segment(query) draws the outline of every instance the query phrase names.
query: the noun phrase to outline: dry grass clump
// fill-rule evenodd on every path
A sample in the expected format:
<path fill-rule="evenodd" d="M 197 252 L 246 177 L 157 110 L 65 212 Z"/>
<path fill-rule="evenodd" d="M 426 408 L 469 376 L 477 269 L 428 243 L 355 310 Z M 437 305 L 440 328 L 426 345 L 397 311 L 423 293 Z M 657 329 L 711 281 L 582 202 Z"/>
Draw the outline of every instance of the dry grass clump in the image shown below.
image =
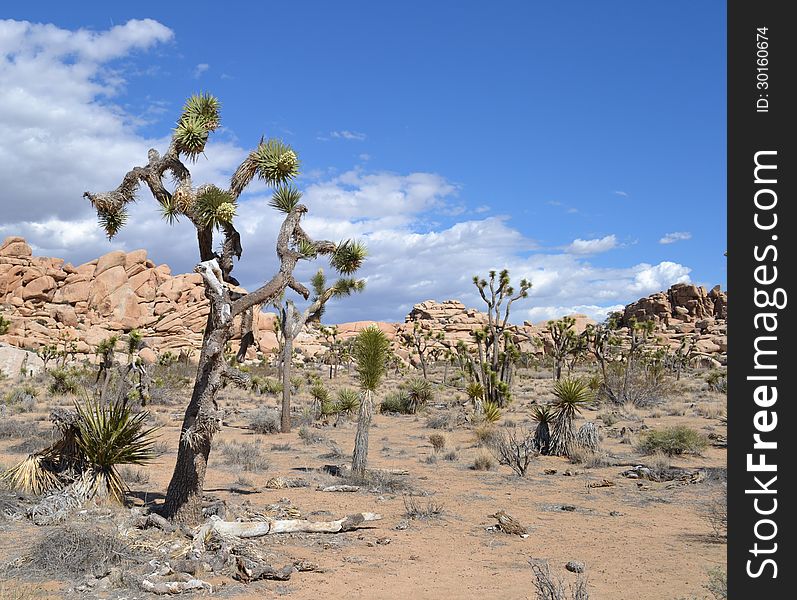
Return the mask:
<path fill-rule="evenodd" d="M 87 575 L 103 577 L 109 573 L 112 567 L 123 565 L 135 560 L 131 549 L 114 531 L 90 525 L 79 526 L 68 525 L 51 529 L 33 547 L 20 568 L 34 575 L 41 575 L 59 578 L 75 578 Z"/>
<path fill-rule="evenodd" d="M 470 468 L 477 471 L 490 471 L 494 469 L 496 465 L 494 460 L 489 456 L 485 454 L 479 454 L 474 460 L 473 464 Z"/>
<path fill-rule="evenodd" d="M 443 429 L 449 431 L 453 431 L 457 424 L 457 416 L 449 412 L 444 412 L 428 417 L 426 423 L 426 427 L 434 429 Z"/>
<path fill-rule="evenodd" d="M 218 446 L 218 451 L 225 465 L 237 467 L 246 471 L 253 472 L 257 472 L 265 470 L 269 468 L 270 462 L 263 452 L 262 448 L 259 443 L 249 442 L 221 442 Z"/>
<path fill-rule="evenodd" d="M 563 581 L 558 577 L 552 574 L 547 561 L 532 560 L 529 561 L 534 579 L 533 582 L 536 600 L 589 600 L 589 596 L 586 579 L 583 576 L 579 575 L 575 582 L 566 587 Z"/>
<path fill-rule="evenodd" d="M 306 426 L 302 426 L 298 431 L 298 435 L 305 445 L 312 445 L 319 444 L 326 441 L 327 438 L 312 428 Z"/>
<path fill-rule="evenodd" d="M 606 452 L 601 450 L 595 451 L 577 446 L 572 448 L 568 456 L 571 463 L 581 465 L 587 468 L 599 468 L 612 466 L 613 462 L 610 455 Z"/>
<path fill-rule="evenodd" d="M 483 424 L 476 427 L 474 430 L 475 441 L 478 446 L 489 447 L 499 435 L 498 430 L 493 426 L 489 424 Z"/>
<path fill-rule="evenodd" d="M 404 495 L 403 499 L 405 508 L 405 517 L 411 519 L 431 519 L 441 517 L 444 509 L 442 504 L 430 501 L 423 505 L 413 496 Z"/>
<path fill-rule="evenodd" d="M 10 418 L 0 419 L 0 439 L 16 439 L 23 438 L 40 437 L 42 432 L 36 423 Z"/>

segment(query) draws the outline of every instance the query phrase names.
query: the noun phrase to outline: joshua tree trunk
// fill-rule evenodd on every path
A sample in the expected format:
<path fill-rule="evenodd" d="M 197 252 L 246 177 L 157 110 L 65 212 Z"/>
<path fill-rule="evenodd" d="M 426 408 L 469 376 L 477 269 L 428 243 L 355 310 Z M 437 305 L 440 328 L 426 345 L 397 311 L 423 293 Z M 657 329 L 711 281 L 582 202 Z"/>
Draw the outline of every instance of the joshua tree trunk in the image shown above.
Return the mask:
<path fill-rule="evenodd" d="M 280 431 L 283 433 L 289 433 L 291 428 L 291 416 L 290 412 L 291 396 L 291 374 L 293 347 L 293 337 L 286 336 L 283 351 L 282 386 L 281 424 Z"/>
<path fill-rule="evenodd" d="M 361 401 L 358 416 L 358 422 L 355 439 L 352 463 L 352 470 L 355 475 L 364 476 L 366 471 L 368 455 L 369 435 L 369 431 L 373 415 L 373 395 L 371 391 L 365 391 Z"/>

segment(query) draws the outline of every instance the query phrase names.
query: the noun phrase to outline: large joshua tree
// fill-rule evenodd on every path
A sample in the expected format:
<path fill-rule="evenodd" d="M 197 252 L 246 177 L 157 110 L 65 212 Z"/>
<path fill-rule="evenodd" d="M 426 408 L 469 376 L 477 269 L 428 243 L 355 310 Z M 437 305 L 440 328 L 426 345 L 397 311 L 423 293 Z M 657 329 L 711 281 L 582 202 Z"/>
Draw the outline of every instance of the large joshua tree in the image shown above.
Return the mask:
<path fill-rule="evenodd" d="M 390 346 L 390 342 L 384 333 L 376 326 L 372 325 L 363 330 L 356 338 L 353 349 L 357 377 L 362 393 L 358 416 L 358 420 L 352 462 L 352 470 L 354 474 L 363 477 L 366 471 L 368 454 L 369 432 L 374 410 L 373 395 L 376 391 L 383 377 L 386 370 Z"/>
<path fill-rule="evenodd" d="M 510 311 L 513 303 L 521 299 L 527 298 L 532 285 L 528 280 L 522 278 L 518 291 L 511 284 L 508 270 L 504 269 L 499 273 L 490 270 L 488 280 L 474 276 L 473 282 L 487 306 L 488 323 L 483 330 L 474 331 L 474 336 L 477 346 L 476 364 L 471 359 L 471 371 L 477 382 L 483 386 L 485 400 L 494 403 L 503 408 L 511 398 L 510 389 L 515 359 L 519 358 L 519 351 L 512 341 L 511 333 L 508 328 Z"/>
<path fill-rule="evenodd" d="M 207 184 L 196 186 L 185 162 L 192 163 L 204 152 L 209 135 L 220 126 L 219 101 L 210 94 L 198 94 L 188 99 L 178 120 L 165 154 L 150 148 L 147 163 L 127 171 L 117 189 L 102 193 L 84 193 L 98 213 L 99 221 L 110 239 L 123 227 L 128 217 L 127 209 L 141 184 L 145 184 L 159 204 L 164 218 L 171 224 L 184 217 L 196 228 L 200 263 L 194 269 L 202 276 L 209 309 L 194 387 L 182 424 L 177 460 L 163 509 L 165 516 L 178 521 L 197 522 L 202 518 L 201 504 L 203 487 L 213 435 L 220 429 L 222 413 L 216 401 L 218 391 L 227 383 L 246 385 L 249 378 L 226 363 L 223 351 L 233 335 L 233 320 L 240 319 L 242 336 L 238 357 L 243 358 L 254 339 L 253 311 L 274 300 L 289 287 L 307 299 L 311 292 L 293 277 L 298 261 L 326 254 L 337 265 L 349 264 L 348 269 L 355 270 L 359 257 L 351 253 L 351 244 L 315 241 L 302 229 L 300 222 L 308 208 L 299 203 L 300 193 L 290 183 L 300 170 L 296 152 L 277 139 L 261 140 L 236 169 L 226 190 Z M 240 195 L 256 177 L 274 189 L 270 205 L 285 215 L 275 244 L 280 268 L 261 286 L 248 294 L 241 290 L 232 274 L 234 258 L 240 259 L 243 251 L 240 236 L 233 223 Z M 168 175 L 174 181 L 173 189 L 167 189 L 163 178 Z M 220 232 L 220 245 L 214 249 L 214 236 Z"/>
<path fill-rule="evenodd" d="M 333 298 L 346 296 L 364 289 L 365 281 L 351 277 L 364 260 L 366 253 L 365 247 L 357 242 L 344 242 L 348 246 L 345 252 L 346 262 L 339 263 L 333 255 L 332 266 L 342 276 L 329 286 L 323 269 L 319 269 L 311 280 L 314 296 L 310 305 L 300 313 L 291 300 L 286 300 L 280 308 L 279 326 L 282 334 L 282 382 L 281 433 L 289 433 L 291 426 L 290 412 L 291 390 L 291 374 L 293 347 L 293 342 L 308 321 L 319 320 L 323 313 L 327 302 Z"/>

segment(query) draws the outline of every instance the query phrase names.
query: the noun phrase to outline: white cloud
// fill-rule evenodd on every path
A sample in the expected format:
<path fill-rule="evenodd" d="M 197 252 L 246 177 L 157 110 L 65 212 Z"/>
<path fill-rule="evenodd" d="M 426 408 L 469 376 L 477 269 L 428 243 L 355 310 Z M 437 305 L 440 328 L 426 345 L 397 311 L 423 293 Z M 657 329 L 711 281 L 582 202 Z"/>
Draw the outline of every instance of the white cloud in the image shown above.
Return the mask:
<path fill-rule="evenodd" d="M 580 238 L 576 239 L 567 247 L 567 251 L 571 253 L 581 255 L 601 253 L 617 247 L 617 239 L 615 235 L 611 234 L 601 238 L 589 239 L 585 240 Z"/>
<path fill-rule="evenodd" d="M 203 74 L 209 70 L 210 65 L 206 63 L 200 63 L 195 66 L 193 73 L 193 77 L 198 80 Z"/>
<path fill-rule="evenodd" d="M 614 194 L 623 197 L 629 197 L 629 195 L 627 192 L 619 190 L 616 190 L 612 193 Z"/>
<path fill-rule="evenodd" d="M 660 244 L 670 244 L 674 243 L 678 241 L 683 241 L 688 240 L 692 238 L 692 234 L 689 232 L 672 232 L 664 235 L 659 241 Z"/>
<path fill-rule="evenodd" d="M 340 130 L 338 131 L 332 131 L 329 135 L 331 138 L 358 141 L 363 141 L 368 137 L 364 133 L 346 130 Z"/>

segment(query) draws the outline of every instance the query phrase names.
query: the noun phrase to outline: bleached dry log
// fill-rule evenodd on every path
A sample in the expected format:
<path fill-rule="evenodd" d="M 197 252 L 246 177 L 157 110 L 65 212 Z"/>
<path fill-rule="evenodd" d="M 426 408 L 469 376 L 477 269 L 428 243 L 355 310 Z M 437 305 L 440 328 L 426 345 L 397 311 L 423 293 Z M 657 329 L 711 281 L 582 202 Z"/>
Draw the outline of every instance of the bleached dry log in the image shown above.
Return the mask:
<path fill-rule="evenodd" d="M 212 593 L 213 589 L 211 585 L 201 580 L 194 578 L 187 574 L 176 573 L 170 576 L 151 575 L 143 579 L 141 583 L 141 588 L 145 591 L 159 595 L 166 595 L 179 594 L 186 591 L 203 589 Z"/>
<path fill-rule="evenodd" d="M 344 485 L 334 485 L 330 486 L 320 487 L 319 486 L 318 491 L 327 492 L 356 492 L 360 490 L 360 486 Z"/>
<path fill-rule="evenodd" d="M 307 533 L 333 533 L 344 532 L 357 528 L 361 523 L 382 520 L 381 514 L 371 513 L 356 513 L 341 519 L 330 521 L 311 521 L 303 519 L 277 519 L 262 521 L 239 522 L 235 521 L 224 521 L 215 516 L 211 516 L 210 520 L 198 529 L 193 539 L 193 548 L 195 552 L 203 552 L 205 547 L 204 542 L 212 532 L 224 537 L 250 538 L 282 533 L 302 532 Z"/>

